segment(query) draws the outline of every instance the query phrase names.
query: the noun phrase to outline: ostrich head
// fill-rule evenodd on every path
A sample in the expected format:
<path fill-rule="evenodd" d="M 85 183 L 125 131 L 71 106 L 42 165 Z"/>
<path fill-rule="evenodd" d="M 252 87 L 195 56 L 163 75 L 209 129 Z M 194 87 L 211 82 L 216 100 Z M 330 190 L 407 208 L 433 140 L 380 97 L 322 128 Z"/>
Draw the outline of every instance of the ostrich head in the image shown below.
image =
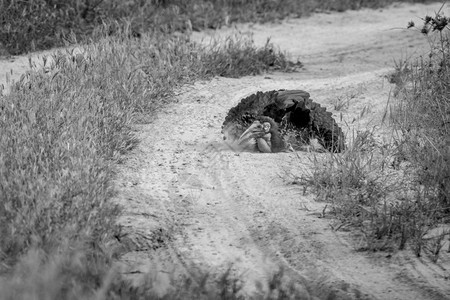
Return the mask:
<path fill-rule="evenodd" d="M 256 144 L 258 148 L 261 152 L 279 152 L 285 150 L 286 146 L 284 141 L 281 136 L 278 130 L 278 125 L 273 119 L 269 117 L 261 116 L 250 125 L 239 138 L 238 143 L 239 144 L 247 143 L 250 140 L 256 140 Z"/>

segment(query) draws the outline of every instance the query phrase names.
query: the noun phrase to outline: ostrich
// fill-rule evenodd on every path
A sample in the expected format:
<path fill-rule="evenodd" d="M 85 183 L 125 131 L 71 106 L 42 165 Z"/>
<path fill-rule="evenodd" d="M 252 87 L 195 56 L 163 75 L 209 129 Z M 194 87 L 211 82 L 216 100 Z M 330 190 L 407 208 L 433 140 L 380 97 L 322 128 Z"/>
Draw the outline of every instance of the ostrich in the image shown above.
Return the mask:
<path fill-rule="evenodd" d="M 342 152 L 345 148 L 345 139 L 342 131 L 333 118 L 331 113 L 326 111 L 326 109 L 310 99 L 310 94 L 301 90 L 277 90 L 265 92 L 258 92 L 241 100 L 239 104 L 229 110 L 222 127 L 222 131 L 225 140 L 237 141 L 240 146 L 257 145 L 255 149 L 264 152 L 277 152 L 284 151 L 290 145 L 297 150 L 301 150 L 313 139 L 317 139 L 324 149 L 334 152 Z"/>

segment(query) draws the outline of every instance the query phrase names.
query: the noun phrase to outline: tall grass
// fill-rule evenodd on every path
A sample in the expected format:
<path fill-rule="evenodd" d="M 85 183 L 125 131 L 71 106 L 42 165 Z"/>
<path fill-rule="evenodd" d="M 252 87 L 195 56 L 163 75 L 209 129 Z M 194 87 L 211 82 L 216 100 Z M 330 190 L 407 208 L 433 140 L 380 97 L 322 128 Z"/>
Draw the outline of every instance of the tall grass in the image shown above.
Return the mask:
<path fill-rule="evenodd" d="M 441 204 L 448 216 L 450 212 L 450 104 L 449 100 L 450 94 L 450 41 L 448 37 L 450 19 L 446 17 L 440 11 L 434 16 L 426 16 L 422 27 L 417 29 L 424 35 L 434 35 L 435 39 L 428 57 L 423 57 L 416 61 L 410 61 L 407 72 L 397 71 L 403 75 L 401 85 L 401 96 L 398 102 L 393 115 L 393 122 L 401 133 L 401 152 L 402 158 L 412 162 L 418 169 L 419 180 L 426 188 L 427 193 L 426 197 Z M 415 27 L 410 22 L 409 27 Z"/>
<path fill-rule="evenodd" d="M 129 30 L 111 37 L 98 31 L 98 41 L 77 49 L 60 51 L 46 59 L 46 68 L 32 70 L 23 76 L 12 88 L 9 94 L 0 96 L 0 275 L 10 280 L 0 282 L 1 296 L 10 299 L 26 299 L 32 295 L 38 299 L 60 299 L 93 297 L 103 290 L 101 299 L 109 298 L 108 293 L 119 294 L 109 274 L 119 248 L 114 238 L 119 229 L 114 221 L 119 209 L 109 200 L 114 192 L 111 183 L 114 173 L 114 165 L 120 160 L 120 156 L 134 147 L 138 141 L 134 135 L 132 125 L 138 116 L 150 118 L 158 108 L 170 101 L 174 88 L 198 79 L 219 75 L 235 77 L 262 72 L 274 68 L 289 69 L 286 57 L 269 43 L 264 48 L 255 48 L 250 40 L 232 38 L 220 44 L 213 44 L 214 50 L 191 43 L 186 37 L 171 37 L 161 34 L 142 35 L 140 39 L 132 38 Z"/>
<path fill-rule="evenodd" d="M 355 249 L 359 251 L 383 251 L 394 252 L 398 250 L 411 249 L 417 256 L 428 255 L 435 261 L 439 258 L 439 252 L 445 243 L 444 238 L 450 234 L 450 230 L 443 228 L 436 230 L 449 218 L 444 214 L 445 208 L 440 203 L 431 198 L 428 187 L 420 182 L 416 173 L 417 169 L 411 164 L 398 165 L 399 145 L 394 141 L 384 144 L 374 138 L 374 130 L 359 132 L 350 139 L 351 143 L 346 151 L 341 154 L 318 154 L 314 156 L 313 162 L 315 167 L 312 172 L 293 179 L 296 183 L 313 187 L 313 191 L 318 195 L 318 200 L 327 202 L 322 216 L 332 216 L 334 220 L 332 227 L 335 230 L 351 231 L 356 240 Z"/>
<path fill-rule="evenodd" d="M 131 30 L 129 34 L 138 37 L 145 32 L 154 31 L 160 31 L 168 33 L 176 31 L 200 30 L 206 28 L 217 28 L 235 22 L 263 22 L 272 21 L 288 17 L 302 17 L 318 10 L 324 10 L 343 11 L 349 9 L 358 9 L 364 7 L 382 7 L 395 1 L 391 0 L 337 0 L 333 1 L 323 0 L 309 0 L 305 1 L 287 0 L 282 1 L 262 0 L 253 0 L 249 1 L 237 0 L 228 1 L 220 0 L 196 0 L 192 1 L 172 0 L 148 0 L 140 1 L 102 0 L 37 0 L 31 1 L 9 0 L 1 0 L 0 5 L 0 39 L 10 54 L 17 54 L 29 51 L 45 49 L 66 44 L 72 34 L 76 36 L 79 41 L 87 40 L 98 25 L 129 22 Z M 114 34 L 116 26 L 111 26 L 108 34 Z M 409 0 L 409 2 L 427 2 L 424 0 Z"/>
<path fill-rule="evenodd" d="M 389 143 L 381 143 L 375 139 L 372 130 L 359 132 L 351 138 L 351 144 L 346 152 L 320 157 L 314 161 L 316 167 L 312 173 L 296 180 L 313 186 L 321 199 L 330 203 L 326 211 L 337 219 L 334 229 L 341 230 L 345 228 L 354 230 L 359 240 L 358 250 L 391 251 L 410 249 L 418 256 L 427 255 L 434 261 L 438 259 L 446 239 L 450 234 L 448 223 L 450 219 L 450 47 L 447 31 L 450 20 L 438 12 L 434 17 L 426 16 L 422 27 L 416 29 L 423 34 L 434 34 L 438 37 L 430 50 L 429 56 L 405 63 L 398 63 L 396 73 L 391 77 L 392 83 L 396 83 L 395 99 L 390 100 L 393 105 L 384 113 L 383 121 L 392 125 L 393 137 Z M 416 27 L 411 22 L 408 27 Z"/>

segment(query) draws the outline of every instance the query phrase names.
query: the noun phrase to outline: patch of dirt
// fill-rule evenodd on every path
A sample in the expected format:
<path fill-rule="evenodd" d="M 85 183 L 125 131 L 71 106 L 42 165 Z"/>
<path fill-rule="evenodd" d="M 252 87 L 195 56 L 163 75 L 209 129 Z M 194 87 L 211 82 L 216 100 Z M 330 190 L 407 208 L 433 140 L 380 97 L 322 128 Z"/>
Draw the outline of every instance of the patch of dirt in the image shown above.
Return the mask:
<path fill-rule="evenodd" d="M 305 66 L 299 73 L 276 73 L 238 79 L 217 78 L 208 82 L 200 82 L 180 89 L 174 102 L 147 124 L 137 125 L 136 129 L 141 142 L 138 147 L 125 157 L 117 181 L 119 194 L 116 200 L 126 208 L 120 222 L 125 228 L 122 239 L 129 251 L 121 257 L 127 273 L 138 284 L 149 272 L 157 279 L 156 290 L 162 294 L 168 287 L 170 274 L 189 273 L 195 278 L 195 270 L 209 271 L 213 275 L 222 274 L 232 262 L 232 274 L 241 275 L 245 282 L 244 293 L 257 291 L 256 281 L 265 282 L 281 265 L 287 278 L 306 283 L 319 298 L 333 292 L 337 299 L 450 299 L 450 258 L 446 252 L 438 264 L 415 258 L 409 250 L 392 254 L 357 252 L 358 243 L 346 232 L 332 230 L 329 219 L 319 217 L 326 204 L 315 201 L 313 194 L 283 180 L 282 175 L 286 169 L 298 174 L 310 172 L 312 154 L 307 152 L 271 154 L 235 152 L 222 140 L 221 126 L 229 109 L 245 97 L 258 91 L 285 89 L 301 89 L 309 92 L 313 100 L 328 108 L 345 131 L 376 127 L 389 131 L 380 121 L 393 87 L 384 77 L 393 70 L 393 60 L 426 53 L 429 46 L 426 38 L 417 32 L 402 30 L 411 19 L 420 24 L 419 18 L 438 10 L 441 3 L 426 5 L 397 5 L 381 10 L 366 10 L 327 14 L 316 14 L 309 18 L 290 20 L 277 24 L 254 25 L 248 24 L 213 32 L 194 33 L 192 39 L 205 42 L 211 36 L 227 36 L 235 30 L 252 35 L 257 45 L 263 45 L 268 37 L 282 49 L 299 58 Z M 349 101 L 340 111 L 334 109 L 338 99 Z M 361 117 L 363 108 L 369 112 Z M 0 69 L 5 70 L 4 62 Z"/>

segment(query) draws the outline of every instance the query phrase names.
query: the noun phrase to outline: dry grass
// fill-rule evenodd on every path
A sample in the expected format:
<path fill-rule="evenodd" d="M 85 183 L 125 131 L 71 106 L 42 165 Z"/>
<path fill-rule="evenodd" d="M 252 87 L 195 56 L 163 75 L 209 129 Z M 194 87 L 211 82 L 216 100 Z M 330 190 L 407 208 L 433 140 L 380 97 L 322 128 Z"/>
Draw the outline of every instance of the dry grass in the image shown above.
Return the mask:
<path fill-rule="evenodd" d="M 420 30 L 423 34 L 434 34 L 437 39 L 433 45 L 428 58 L 423 58 L 408 63 L 407 72 L 402 72 L 403 76 L 400 82 L 400 96 L 393 115 L 393 121 L 396 127 L 401 133 L 400 145 L 402 158 L 408 160 L 418 168 L 419 181 L 427 187 L 427 198 L 434 198 L 434 201 L 441 203 L 448 213 L 450 208 L 450 104 L 448 100 L 450 95 L 450 46 L 448 36 L 448 24 L 450 20 L 438 12 L 435 17 L 425 16 L 424 25 Z"/>
<path fill-rule="evenodd" d="M 1 28 L 0 37 L 12 54 L 34 49 L 41 49 L 64 43 L 65 38 L 95 37 L 97 43 L 87 45 L 82 53 L 64 52 L 55 55 L 45 70 L 30 72 L 14 87 L 9 95 L 0 97 L 0 231 L 3 240 L 0 246 L 0 299 L 70 299 L 74 298 L 109 299 L 132 299 L 156 297 L 143 287 L 134 289 L 113 270 L 113 262 L 118 253 L 113 240 L 118 229 L 114 222 L 118 209 L 109 200 L 112 194 L 111 179 L 121 155 L 137 144 L 131 125 L 139 114 L 149 116 L 170 99 L 174 87 L 199 79 L 217 75 L 235 77 L 274 69 L 289 70 L 293 67 L 281 53 L 268 44 L 263 49 L 256 49 L 251 42 L 233 39 L 224 44 L 205 49 L 191 43 L 184 37 L 170 37 L 157 33 L 192 28 L 201 28 L 224 24 L 236 20 L 268 20 L 285 16 L 298 1 L 291 1 L 282 6 L 274 2 L 261 11 L 255 9 L 267 2 L 233 2 L 221 21 L 216 2 L 201 2 L 194 4 L 190 13 L 186 13 L 183 6 L 169 1 L 145 1 L 145 10 L 134 2 L 98 1 L 99 7 L 88 1 L 58 2 L 50 9 L 46 0 L 28 2 L 18 1 L 0 1 L 0 13 L 7 24 Z M 446 68 L 434 66 L 429 73 L 421 73 L 427 63 L 416 70 L 414 97 L 404 99 L 427 99 L 426 105 L 419 105 L 406 101 L 399 107 L 398 124 L 409 124 L 398 144 L 399 153 L 415 166 L 423 188 L 418 188 L 416 197 L 392 206 L 379 204 L 387 196 L 376 189 L 385 183 L 376 173 L 378 165 L 370 154 L 363 154 L 356 146 L 342 156 L 333 155 L 313 177 L 315 184 L 329 193 L 340 190 L 335 198 L 325 197 L 335 203 L 334 212 L 362 228 L 366 234 L 369 248 L 380 249 L 378 241 L 399 237 L 399 247 L 412 240 L 417 254 L 428 248 L 438 258 L 442 238 L 435 239 L 430 244 L 424 235 L 430 226 L 442 221 L 442 204 L 448 205 L 448 151 L 441 137 L 442 131 L 448 137 L 447 89 Z M 239 286 L 227 276 L 213 290 L 205 291 L 206 286 L 183 283 L 170 299 L 205 298 L 237 299 Z M 426 114 L 433 115 L 438 108 L 445 130 L 438 126 L 421 128 L 414 120 L 437 120 L 432 118 L 414 118 L 425 107 L 433 110 Z M 145 13 L 156 5 L 160 10 L 154 23 L 146 24 L 143 20 L 151 20 Z M 141 11 L 125 25 L 113 21 L 137 11 Z M 268 300 L 296 294 L 288 290 L 267 295 Z M 421 144 L 424 135 L 408 135 L 432 128 L 426 139 L 433 142 Z M 98 27 L 105 11 L 113 16 L 106 26 Z M 209 10 L 218 11 L 209 21 L 201 18 L 207 14 L 195 15 Z M 431 160 L 424 165 L 418 159 L 424 152 Z M 352 8 L 354 2 L 342 1 L 342 8 Z M 448 52 L 438 59 L 446 65 Z M 233 9 L 248 12 L 236 17 Z M 345 201 L 349 195 L 353 201 L 349 204 Z M 156 32 L 144 33 L 151 27 Z M 106 5 L 111 10 L 103 10 L 102 5 Z M 366 215 L 367 205 L 372 211 Z M 248 9 L 237 9 L 249 4 Z"/>
<path fill-rule="evenodd" d="M 450 220 L 450 116 L 450 45 L 447 36 L 449 19 L 438 13 L 435 17 L 424 17 L 424 27 L 417 29 L 423 34 L 435 33 L 437 41 L 432 47 L 429 57 L 413 61 L 400 62 L 396 64 L 397 72 L 390 77 L 392 83 L 396 83 L 395 98 L 389 101 L 394 104 L 385 112 L 383 120 L 391 123 L 394 137 L 390 143 L 382 144 L 376 141 L 373 134 L 374 130 L 358 132 L 351 137 L 348 150 L 341 154 L 332 154 L 316 157 L 314 172 L 305 177 L 295 179 L 301 183 L 313 186 L 321 200 L 329 202 L 326 213 L 333 215 L 336 220 L 335 230 L 353 230 L 359 242 L 357 248 L 361 250 L 381 251 L 394 251 L 409 248 L 418 256 L 427 255 L 434 261 L 438 260 L 445 241 L 450 234 L 448 224 Z M 411 22 L 408 27 L 415 27 Z"/>
<path fill-rule="evenodd" d="M 137 142 L 132 126 L 138 117 L 142 120 L 151 118 L 158 109 L 171 100 L 174 88 L 201 79 L 219 75 L 235 77 L 263 72 L 271 69 L 292 70 L 285 56 L 268 43 L 264 48 L 255 48 L 251 40 L 233 38 L 224 43 L 214 45 L 212 49 L 191 43 L 186 36 L 174 37 L 156 33 L 133 38 L 127 30 L 110 38 L 99 30 L 97 42 L 78 49 L 61 51 L 48 58 L 44 69 L 36 69 L 26 74 L 12 88 L 9 94 L 0 96 L 0 206 L 0 267 L 2 299 L 58 299 L 87 298 L 98 299 L 127 298 L 134 299 L 136 295 L 145 296 L 146 291 L 132 289 L 112 268 L 113 260 L 120 254 L 120 248 L 114 237 L 120 229 L 114 222 L 119 209 L 109 200 L 114 192 L 111 181 L 114 175 L 114 165 L 120 163 L 121 155 L 134 147 Z"/>
<path fill-rule="evenodd" d="M 398 164 L 399 147 L 395 140 L 388 144 L 382 144 L 376 141 L 373 136 L 374 130 L 357 132 L 350 140 L 351 144 L 343 154 L 316 154 L 313 161 L 315 167 L 311 173 L 299 178 L 294 178 L 296 183 L 313 187 L 313 191 L 318 195 L 318 200 L 328 202 L 322 216 L 331 216 L 334 220 L 332 226 L 334 230 L 351 231 L 357 241 L 356 250 L 361 251 L 386 251 L 391 252 L 409 248 L 418 256 L 425 254 L 430 256 L 435 262 L 438 258 L 439 252 L 444 244 L 444 239 L 450 232 L 444 230 L 436 234 L 430 234 L 444 222 L 448 220 L 441 205 L 432 199 L 423 184 L 418 184 L 414 166 L 406 163 Z"/>
<path fill-rule="evenodd" d="M 253 0 L 249 1 L 239 0 L 226 1 L 220 0 L 196 0 L 192 1 L 166 0 L 123 1 L 119 0 L 36 0 L 32 1 L 4 0 L 0 2 L 0 20 L 3 20 L 0 29 L 0 39 L 10 54 L 17 54 L 35 50 L 47 49 L 52 47 L 65 45 L 74 36 L 80 41 L 85 41 L 91 38 L 97 27 L 108 23 L 110 35 L 116 33 L 118 28 L 125 24 L 130 27 L 129 35 L 138 37 L 145 33 L 154 31 L 170 33 L 177 31 L 201 30 L 207 28 L 218 28 L 236 22 L 269 22 L 278 20 L 288 17 L 300 17 L 308 15 L 316 11 L 341 11 L 366 7 L 374 8 L 391 4 L 394 0 L 337 0 L 333 1 L 323 0 L 308 0 L 304 1 L 290 0 L 281 1 L 263 0 Z M 426 0 L 408 0 L 412 2 L 426 2 Z"/>

